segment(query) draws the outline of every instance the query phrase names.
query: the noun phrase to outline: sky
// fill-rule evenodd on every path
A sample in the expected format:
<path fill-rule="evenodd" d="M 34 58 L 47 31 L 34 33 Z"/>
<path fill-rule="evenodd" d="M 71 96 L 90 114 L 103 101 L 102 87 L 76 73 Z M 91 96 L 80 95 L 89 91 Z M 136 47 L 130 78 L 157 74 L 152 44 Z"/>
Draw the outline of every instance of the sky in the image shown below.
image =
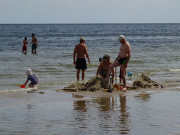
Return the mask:
<path fill-rule="evenodd" d="M 0 24 L 35 24 L 60 23 L 180 23 L 180 15 L 179 17 L 180 9 L 180 0 L 0 0 Z"/>

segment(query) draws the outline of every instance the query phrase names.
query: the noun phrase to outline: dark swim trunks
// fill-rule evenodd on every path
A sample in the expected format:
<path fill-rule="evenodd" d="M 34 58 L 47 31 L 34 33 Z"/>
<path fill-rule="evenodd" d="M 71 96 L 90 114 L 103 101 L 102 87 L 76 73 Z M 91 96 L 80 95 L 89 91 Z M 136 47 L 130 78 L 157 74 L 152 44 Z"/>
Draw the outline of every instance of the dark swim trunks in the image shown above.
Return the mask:
<path fill-rule="evenodd" d="M 118 60 L 120 64 L 121 65 L 122 65 L 126 64 L 127 60 L 127 58 L 119 58 Z"/>
<path fill-rule="evenodd" d="M 37 47 L 37 45 L 36 44 L 32 44 L 32 49 L 36 49 Z"/>
<path fill-rule="evenodd" d="M 76 67 L 74 68 L 83 70 L 87 69 L 87 66 L 85 58 L 77 58 L 76 65 Z"/>

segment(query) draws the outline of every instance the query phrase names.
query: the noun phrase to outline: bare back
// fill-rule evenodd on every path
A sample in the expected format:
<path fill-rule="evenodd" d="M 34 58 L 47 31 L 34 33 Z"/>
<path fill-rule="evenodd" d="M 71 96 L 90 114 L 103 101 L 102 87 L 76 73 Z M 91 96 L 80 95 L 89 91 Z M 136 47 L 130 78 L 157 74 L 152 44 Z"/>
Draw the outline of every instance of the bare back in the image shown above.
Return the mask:
<path fill-rule="evenodd" d="M 87 48 L 85 44 L 82 43 L 78 44 L 77 44 L 74 50 L 75 55 L 77 52 L 77 58 L 85 58 L 87 54 Z"/>

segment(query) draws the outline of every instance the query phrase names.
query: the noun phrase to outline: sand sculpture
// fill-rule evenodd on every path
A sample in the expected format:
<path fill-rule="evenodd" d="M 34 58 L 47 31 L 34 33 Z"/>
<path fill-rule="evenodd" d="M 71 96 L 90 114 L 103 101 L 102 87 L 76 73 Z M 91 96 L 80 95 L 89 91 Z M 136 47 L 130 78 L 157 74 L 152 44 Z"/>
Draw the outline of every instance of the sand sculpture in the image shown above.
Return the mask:
<path fill-rule="evenodd" d="M 133 82 L 133 87 L 138 88 L 161 88 L 164 86 L 162 85 L 161 84 L 150 79 L 147 75 L 143 74 L 140 74 L 142 75 Z"/>
<path fill-rule="evenodd" d="M 92 78 L 89 81 L 85 82 L 75 82 L 71 84 L 70 85 L 70 86 L 64 88 L 63 90 L 70 91 L 92 91 L 105 90 L 109 89 L 109 85 L 105 82 L 105 80 L 99 77 L 96 76 Z M 157 82 L 154 81 L 150 79 L 147 75 L 143 74 L 133 82 L 133 86 L 128 88 L 128 90 L 132 90 L 140 88 L 162 88 L 162 85 Z M 113 88 L 112 86 L 111 88 Z"/>

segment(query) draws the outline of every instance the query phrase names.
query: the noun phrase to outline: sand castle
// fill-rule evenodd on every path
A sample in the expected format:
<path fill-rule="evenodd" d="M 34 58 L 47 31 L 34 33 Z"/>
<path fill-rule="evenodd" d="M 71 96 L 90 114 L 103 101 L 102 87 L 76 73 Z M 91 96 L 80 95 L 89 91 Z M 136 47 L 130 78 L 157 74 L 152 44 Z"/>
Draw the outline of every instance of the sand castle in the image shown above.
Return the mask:
<path fill-rule="evenodd" d="M 164 86 L 162 85 L 161 84 L 150 79 L 147 75 L 143 74 L 140 74 L 142 75 L 133 82 L 133 87 L 137 88 L 135 89 L 140 88 L 161 88 Z"/>
<path fill-rule="evenodd" d="M 107 84 L 105 80 L 99 77 L 96 76 L 92 78 L 86 82 L 75 82 L 71 84 L 70 85 L 70 86 L 64 88 L 63 90 L 68 91 L 94 91 L 105 90 L 109 89 L 109 85 Z M 132 87 L 128 87 L 128 90 L 132 90 L 140 88 L 162 88 L 162 85 L 157 82 L 154 81 L 150 79 L 147 75 L 143 74 L 133 82 L 133 86 Z M 112 89 L 114 88 L 112 87 L 111 87 Z"/>

